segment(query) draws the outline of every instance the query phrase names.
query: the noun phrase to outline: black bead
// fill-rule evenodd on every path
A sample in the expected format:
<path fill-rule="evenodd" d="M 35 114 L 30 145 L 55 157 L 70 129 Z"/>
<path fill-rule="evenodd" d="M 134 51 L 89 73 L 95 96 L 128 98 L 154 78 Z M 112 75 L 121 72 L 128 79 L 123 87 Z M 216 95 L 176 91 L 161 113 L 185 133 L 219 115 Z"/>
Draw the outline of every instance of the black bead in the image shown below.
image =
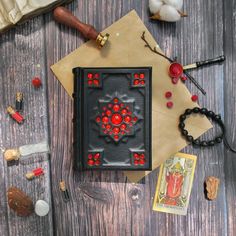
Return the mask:
<path fill-rule="evenodd" d="M 216 143 L 221 143 L 222 142 L 222 138 L 221 137 L 217 137 L 215 140 Z"/>
<path fill-rule="evenodd" d="M 193 110 L 194 113 L 199 113 L 200 109 L 201 108 L 195 107 Z"/>
<path fill-rule="evenodd" d="M 208 146 L 214 146 L 215 145 L 215 141 L 213 140 L 211 141 L 209 141 L 207 142 Z"/>
<path fill-rule="evenodd" d="M 217 121 L 220 121 L 221 120 L 221 116 L 219 115 L 217 115 L 213 118 Z"/>
<path fill-rule="evenodd" d="M 194 141 L 193 139 L 193 144 L 198 145 L 200 145 L 200 140 L 199 139 L 195 139 Z"/>
<path fill-rule="evenodd" d="M 209 117 L 214 118 L 215 114 L 214 112 L 210 111 L 208 111 L 207 115 L 206 113 L 207 117 Z"/>
<path fill-rule="evenodd" d="M 185 126 L 186 125 L 182 122 L 180 122 L 178 127 L 181 129 L 183 129 Z"/>
<path fill-rule="evenodd" d="M 190 109 L 186 109 L 185 111 L 185 115 L 190 115 L 192 112 L 192 110 Z"/>
<path fill-rule="evenodd" d="M 208 145 L 206 141 L 201 141 L 201 146 L 205 147 L 209 146 Z"/>
<path fill-rule="evenodd" d="M 201 114 L 205 114 L 209 111 L 205 108 L 201 108 L 200 111 Z"/>
<path fill-rule="evenodd" d="M 181 115 L 179 119 L 181 122 L 185 120 L 186 119 L 186 115 Z"/>
<path fill-rule="evenodd" d="M 188 131 L 184 129 L 182 129 L 181 132 L 183 136 L 187 136 L 188 135 Z"/>
<path fill-rule="evenodd" d="M 188 134 L 186 138 L 188 142 L 193 142 L 194 139 L 193 136 L 189 135 Z"/>

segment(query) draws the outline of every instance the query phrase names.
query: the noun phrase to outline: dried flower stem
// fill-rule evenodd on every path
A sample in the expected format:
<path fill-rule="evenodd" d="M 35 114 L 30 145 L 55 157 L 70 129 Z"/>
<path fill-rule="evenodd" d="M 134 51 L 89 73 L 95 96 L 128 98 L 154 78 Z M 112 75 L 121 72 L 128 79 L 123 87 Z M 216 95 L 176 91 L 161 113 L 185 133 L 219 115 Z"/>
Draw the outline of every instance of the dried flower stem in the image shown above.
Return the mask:
<path fill-rule="evenodd" d="M 143 31 L 141 38 L 146 44 L 145 43 L 145 47 L 147 47 L 153 52 L 163 57 L 169 61 L 171 63 L 175 62 L 175 60 L 173 60 L 170 58 L 161 53 L 156 50 L 156 47 L 152 48 L 150 44 L 148 42 L 145 37 L 145 31 Z M 184 72 L 184 73 L 195 86 L 205 95 L 206 95 L 206 92 L 205 91 L 200 85 L 190 74 L 185 71 Z"/>

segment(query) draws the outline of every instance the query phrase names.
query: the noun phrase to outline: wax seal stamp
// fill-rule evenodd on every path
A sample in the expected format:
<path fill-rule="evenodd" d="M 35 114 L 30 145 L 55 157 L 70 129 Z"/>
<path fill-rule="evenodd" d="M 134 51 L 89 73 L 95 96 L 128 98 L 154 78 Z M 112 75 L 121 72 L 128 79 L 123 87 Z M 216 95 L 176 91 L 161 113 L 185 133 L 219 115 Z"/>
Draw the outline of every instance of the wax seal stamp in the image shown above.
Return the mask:
<path fill-rule="evenodd" d="M 76 29 L 80 32 L 81 32 L 84 37 L 90 39 L 95 40 L 100 48 L 104 46 L 106 43 L 109 37 L 109 34 L 102 35 L 101 33 L 98 33 L 92 25 L 86 24 L 82 22 L 76 17 L 67 9 L 64 7 L 57 7 L 54 11 L 53 16 L 54 14 L 54 19 L 58 22 L 64 24 L 68 26 Z"/>
<path fill-rule="evenodd" d="M 8 204 L 11 209 L 15 211 L 18 216 L 28 216 L 33 213 L 34 207 L 33 208 L 33 203 L 30 197 L 27 196 L 24 192 L 19 189 L 15 187 L 10 187 L 7 192 Z"/>

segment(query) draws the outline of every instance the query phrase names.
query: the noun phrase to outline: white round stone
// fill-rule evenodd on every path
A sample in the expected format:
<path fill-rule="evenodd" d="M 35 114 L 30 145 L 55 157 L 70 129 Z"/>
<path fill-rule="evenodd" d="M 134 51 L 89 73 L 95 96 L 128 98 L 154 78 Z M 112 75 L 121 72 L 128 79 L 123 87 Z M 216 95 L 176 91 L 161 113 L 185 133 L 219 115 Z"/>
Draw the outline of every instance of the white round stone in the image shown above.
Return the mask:
<path fill-rule="evenodd" d="M 39 216 L 46 216 L 48 214 L 49 210 L 49 205 L 46 201 L 42 200 L 38 200 L 35 205 L 35 213 Z"/>

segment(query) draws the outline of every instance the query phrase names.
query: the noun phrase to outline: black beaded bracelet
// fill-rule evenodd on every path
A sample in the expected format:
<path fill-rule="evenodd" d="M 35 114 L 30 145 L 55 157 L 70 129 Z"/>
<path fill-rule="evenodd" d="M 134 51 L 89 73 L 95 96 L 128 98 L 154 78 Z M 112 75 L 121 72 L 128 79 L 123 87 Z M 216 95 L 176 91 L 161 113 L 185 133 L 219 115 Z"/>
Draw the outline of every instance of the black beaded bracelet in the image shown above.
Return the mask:
<path fill-rule="evenodd" d="M 209 111 L 205 108 L 200 108 L 196 107 L 192 109 L 186 109 L 184 113 L 179 117 L 179 124 L 178 126 L 182 135 L 188 142 L 193 144 L 195 146 L 206 147 L 213 146 L 216 144 L 220 143 L 224 140 L 225 145 L 233 152 L 236 152 L 236 150 L 232 149 L 226 139 L 225 134 L 226 130 L 220 115 L 216 115 L 214 112 L 210 111 Z M 206 140 L 201 141 L 200 139 L 194 139 L 193 136 L 189 135 L 188 131 L 185 129 L 185 125 L 184 121 L 185 121 L 187 117 L 193 114 L 197 114 L 198 113 L 204 115 L 209 118 L 216 123 L 221 127 L 221 134 L 214 139 L 209 141 L 204 141 Z"/>

